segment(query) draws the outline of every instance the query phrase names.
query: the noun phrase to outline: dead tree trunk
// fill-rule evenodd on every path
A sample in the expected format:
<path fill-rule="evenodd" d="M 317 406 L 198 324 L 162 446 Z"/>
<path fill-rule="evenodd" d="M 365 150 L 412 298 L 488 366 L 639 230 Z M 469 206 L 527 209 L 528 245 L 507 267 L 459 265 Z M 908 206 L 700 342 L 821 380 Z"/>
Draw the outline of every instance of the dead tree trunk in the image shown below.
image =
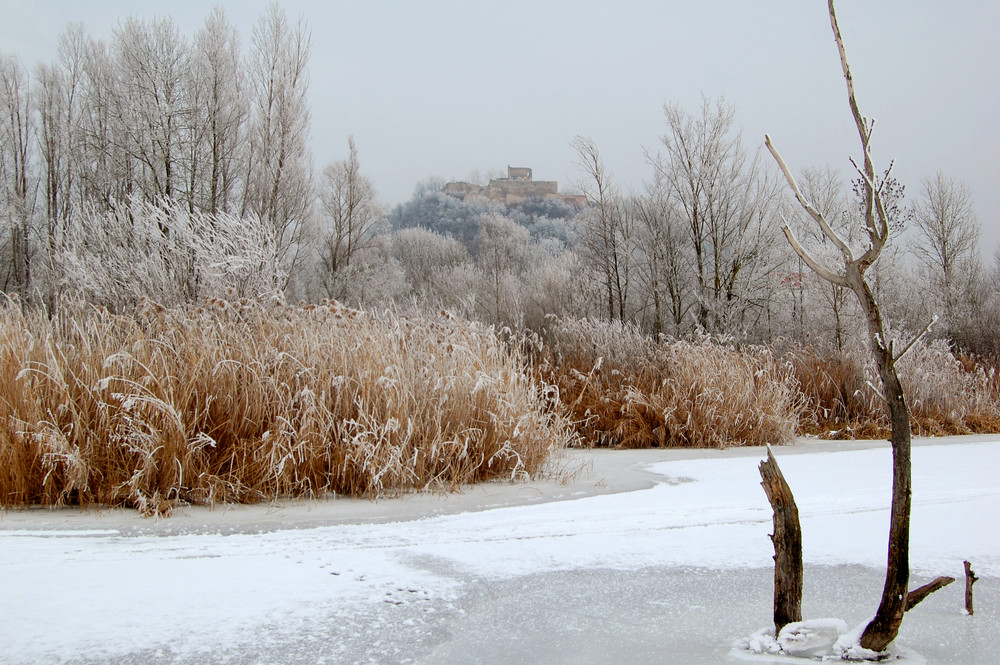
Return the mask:
<path fill-rule="evenodd" d="M 893 476 L 886 578 L 880 603 L 875 616 L 862 634 L 861 646 L 879 652 L 884 651 L 895 638 L 906 610 L 909 572 L 909 537 L 911 502 L 911 436 L 909 410 L 895 366 L 893 344 L 885 338 L 885 331 L 878 306 L 863 276 L 858 271 L 848 269 L 848 280 L 859 299 L 866 314 L 872 350 L 879 372 L 890 416 L 893 465 Z"/>
<path fill-rule="evenodd" d="M 875 616 L 862 633 L 861 646 L 880 653 L 895 639 L 905 611 L 909 573 L 908 555 L 911 496 L 910 428 L 909 411 L 895 365 L 908 346 L 898 356 L 888 339 L 879 308 L 865 277 L 865 272 L 878 258 L 889 236 L 888 218 L 882 196 L 884 181 L 877 182 L 870 150 L 870 142 L 873 123 L 862 115 L 857 104 L 853 82 L 842 37 L 837 23 L 833 0 L 828 0 L 828 11 L 847 87 L 849 106 L 861 141 L 863 157 L 862 166 L 855 165 L 864 185 L 864 228 L 868 244 L 862 255 L 855 258 L 855 252 L 811 203 L 804 198 L 790 171 L 767 136 L 765 143 L 782 171 L 799 204 L 820 227 L 826 239 L 841 253 L 843 269 L 831 269 L 819 261 L 799 242 L 786 223 L 783 228 L 786 238 L 798 256 L 818 275 L 832 284 L 851 289 L 857 297 L 866 318 L 870 347 L 878 369 L 890 415 L 893 464 L 892 500 L 886 578 L 881 601 Z"/>
<path fill-rule="evenodd" d="M 798 511 L 791 491 L 769 447 L 766 460 L 760 462 L 759 469 L 762 479 L 762 485 L 773 510 L 774 532 L 771 537 L 775 548 L 774 597 L 774 613 L 775 637 L 787 623 L 802 621 L 801 605 L 803 577 L 802 542 Z"/>
<path fill-rule="evenodd" d="M 969 616 L 974 615 L 973 600 L 973 592 L 972 588 L 974 583 L 979 579 L 973 572 L 969 561 L 964 561 L 964 564 L 966 576 L 965 599 L 965 608 Z"/>

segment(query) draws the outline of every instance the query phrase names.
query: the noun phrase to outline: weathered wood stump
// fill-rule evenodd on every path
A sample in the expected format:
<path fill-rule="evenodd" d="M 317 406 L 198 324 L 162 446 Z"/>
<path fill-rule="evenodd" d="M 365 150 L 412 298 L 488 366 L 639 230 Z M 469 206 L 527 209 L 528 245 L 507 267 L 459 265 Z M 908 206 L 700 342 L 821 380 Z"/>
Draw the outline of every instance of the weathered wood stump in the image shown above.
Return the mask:
<path fill-rule="evenodd" d="M 964 564 L 966 576 L 965 601 L 965 607 L 967 612 L 970 616 L 974 614 L 973 607 L 973 593 L 972 588 L 974 583 L 979 579 L 972 570 L 970 562 L 966 560 Z"/>
<path fill-rule="evenodd" d="M 763 487 L 774 513 L 773 520 L 774 532 L 771 536 L 775 551 L 774 596 L 774 620 L 776 636 L 786 624 L 802 620 L 801 605 L 803 578 L 802 542 L 798 511 L 791 490 L 783 476 L 769 446 L 766 458 L 759 466 Z"/>

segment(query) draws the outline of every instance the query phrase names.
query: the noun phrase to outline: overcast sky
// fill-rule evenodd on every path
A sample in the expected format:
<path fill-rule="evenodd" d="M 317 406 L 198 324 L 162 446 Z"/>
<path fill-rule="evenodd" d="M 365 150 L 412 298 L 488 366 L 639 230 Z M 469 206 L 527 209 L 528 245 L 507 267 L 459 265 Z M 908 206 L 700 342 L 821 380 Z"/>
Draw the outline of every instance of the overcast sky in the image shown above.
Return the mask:
<path fill-rule="evenodd" d="M 703 96 L 723 96 L 733 105 L 747 145 L 758 146 L 768 131 L 793 169 L 830 165 L 849 175 L 848 157 L 859 151 L 823 0 L 570 0 L 457 0 L 312 2 L 288 0 L 282 3 L 291 18 L 305 17 L 312 34 L 311 60 L 312 148 L 317 167 L 345 156 L 347 135 L 355 135 L 363 168 L 387 205 L 408 199 L 416 183 L 433 175 L 455 180 L 502 170 L 509 164 L 533 167 L 535 179 L 558 180 L 564 190 L 578 177 L 570 142 L 576 134 L 594 138 L 616 180 L 624 187 L 638 187 L 651 174 L 642 150 L 655 150 L 663 130 L 663 103 L 678 103 L 695 113 Z M 873 149 L 878 166 L 896 159 L 896 174 L 913 198 L 922 179 L 938 171 L 970 185 L 983 232 L 984 254 L 991 255 L 1000 238 L 1000 8 L 994 0 L 838 0 L 838 16 L 850 57 L 862 112 L 878 119 Z M 188 38 L 203 23 L 210 6 L 202 1 L 90 0 L 0 0 L 0 53 L 17 53 L 28 66 L 55 58 L 57 36 L 68 22 L 82 21 L 92 36 L 107 37 L 121 16 L 171 15 Z M 267 0 L 228 0 L 222 3 L 248 48 L 251 27 L 264 10 Z"/>

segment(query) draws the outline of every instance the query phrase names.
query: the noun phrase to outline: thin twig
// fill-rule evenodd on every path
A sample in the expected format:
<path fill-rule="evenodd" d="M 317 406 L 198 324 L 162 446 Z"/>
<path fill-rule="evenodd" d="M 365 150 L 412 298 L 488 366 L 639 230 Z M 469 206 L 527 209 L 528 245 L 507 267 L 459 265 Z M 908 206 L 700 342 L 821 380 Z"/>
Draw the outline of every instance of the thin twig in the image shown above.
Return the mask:
<path fill-rule="evenodd" d="M 922 338 L 927 334 L 938 319 L 938 316 L 935 314 L 919 333 L 912 339 L 900 353 L 893 358 L 892 363 L 894 364 L 899 360 Z"/>

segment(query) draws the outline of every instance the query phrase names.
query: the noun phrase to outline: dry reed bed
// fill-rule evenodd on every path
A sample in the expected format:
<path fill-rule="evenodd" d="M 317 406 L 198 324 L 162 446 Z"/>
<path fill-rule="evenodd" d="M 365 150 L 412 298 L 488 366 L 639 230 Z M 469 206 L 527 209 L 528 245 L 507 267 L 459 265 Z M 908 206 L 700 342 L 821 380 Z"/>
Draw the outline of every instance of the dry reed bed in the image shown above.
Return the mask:
<path fill-rule="evenodd" d="M 200 309 L 168 310 L 145 301 L 134 314 L 118 315 L 80 305 L 48 320 L 9 304 L 0 310 L 0 505 L 129 505 L 149 514 L 165 514 L 178 503 L 254 502 L 282 496 L 375 495 L 410 488 L 445 488 L 488 479 L 516 479 L 538 473 L 551 450 L 571 443 L 575 436 L 567 422 L 546 406 L 546 392 L 524 371 L 525 361 L 517 350 L 503 346 L 491 329 L 443 318 L 436 320 L 374 315 L 333 305 L 299 308 L 216 301 Z"/>
<path fill-rule="evenodd" d="M 900 361 L 898 367 L 911 411 L 911 426 L 916 434 L 928 436 L 977 433 L 1000 433 L 1000 376 L 996 362 L 968 357 L 956 357 L 943 340 L 915 344 Z M 889 431 L 889 420 L 877 387 L 879 383 L 875 367 L 864 347 L 843 351 L 829 350 L 822 352 L 812 349 L 794 349 L 787 356 L 801 385 L 806 404 L 800 426 L 802 432 L 832 438 L 886 437 Z"/>
<path fill-rule="evenodd" d="M 804 402 L 790 364 L 779 359 L 765 347 L 749 346 L 739 349 L 723 341 L 708 337 L 692 342 L 652 340 L 630 325 L 585 320 L 551 320 L 550 341 L 537 364 L 543 380 L 558 387 L 562 398 L 584 439 L 599 445 L 624 448 L 693 446 L 714 447 L 783 443 L 793 439 Z"/>

